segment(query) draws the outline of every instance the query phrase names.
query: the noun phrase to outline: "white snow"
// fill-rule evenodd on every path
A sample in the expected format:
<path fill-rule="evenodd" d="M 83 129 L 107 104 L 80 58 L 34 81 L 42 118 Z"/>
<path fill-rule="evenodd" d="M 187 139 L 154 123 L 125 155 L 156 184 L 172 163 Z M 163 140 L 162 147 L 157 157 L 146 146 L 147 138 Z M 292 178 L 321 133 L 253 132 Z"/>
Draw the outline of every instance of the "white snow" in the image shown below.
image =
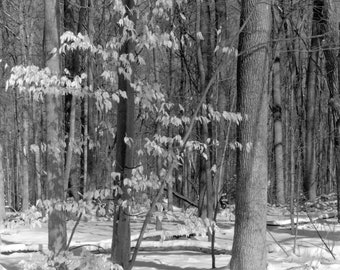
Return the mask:
<path fill-rule="evenodd" d="M 296 240 L 296 245 L 295 254 L 293 254 L 294 236 L 290 232 L 290 228 L 281 228 L 272 226 L 268 227 L 276 241 L 280 243 L 281 247 L 279 247 L 268 233 L 268 270 L 306 269 L 321 270 L 340 270 L 340 227 L 335 220 L 329 219 L 330 220 L 314 223 L 326 243 L 335 255 L 336 260 L 334 260 L 311 224 L 305 224 L 300 226 Z M 134 269 L 138 270 L 163 269 L 179 270 L 180 269 L 192 270 L 211 269 L 211 255 L 187 250 L 180 250 L 162 251 L 157 250 L 153 251 L 141 251 L 138 256 Z M 111 237 L 112 223 L 108 221 L 103 221 L 99 222 L 80 222 L 73 239 L 73 245 L 78 245 L 85 242 L 101 243 L 109 246 Z M 46 246 L 47 242 L 47 229 L 45 223 L 41 228 L 32 229 L 20 227 L 10 230 L 2 231 L 1 236 L 3 243 L 2 248 L 12 244 L 30 244 Z M 221 216 L 218 220 L 219 229 L 216 234 L 216 240 L 218 245 L 231 251 L 233 235 L 233 223 L 229 222 Z M 9 255 L 0 254 L 0 265 L 3 265 L 7 270 L 12 269 L 20 269 L 18 263 L 20 260 L 29 258 L 29 253 L 20 253 L 16 252 Z M 216 255 L 216 265 L 217 269 L 228 269 L 228 265 L 231 255 Z M 138 234 L 142 224 L 142 219 L 131 222 L 132 234 Z M 176 222 L 164 222 L 163 227 L 164 231 L 177 231 Z M 74 224 L 71 221 L 68 225 L 69 235 Z M 155 226 L 151 224 L 148 227 L 148 231 L 155 231 Z M 199 237 L 198 241 L 207 241 L 206 237 Z"/>

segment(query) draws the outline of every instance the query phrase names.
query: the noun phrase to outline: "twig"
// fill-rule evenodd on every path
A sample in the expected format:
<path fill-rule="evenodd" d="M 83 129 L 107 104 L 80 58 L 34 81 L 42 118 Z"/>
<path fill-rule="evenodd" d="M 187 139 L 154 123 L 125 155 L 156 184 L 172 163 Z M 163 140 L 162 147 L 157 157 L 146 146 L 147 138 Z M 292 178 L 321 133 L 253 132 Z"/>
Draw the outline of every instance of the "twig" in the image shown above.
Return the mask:
<path fill-rule="evenodd" d="M 148 223 L 151 217 L 151 215 L 155 207 L 155 206 L 162 194 L 165 186 L 167 182 L 168 181 L 164 180 L 157 194 L 154 198 L 151 205 L 149 210 L 144 220 L 143 225 L 141 229 L 141 231 L 135 247 L 134 250 L 133 254 L 129 263 L 128 270 L 131 270 L 135 262 L 137 255 L 139 249 Z M 173 170 L 173 166 L 172 168 L 170 167 L 171 172 Z"/>
<path fill-rule="evenodd" d="M 82 214 L 81 212 L 73 228 L 68 242 L 66 248 L 66 250 L 68 250 L 70 246 L 71 242 L 72 239 L 76 229 L 79 223 L 82 216 Z"/>
<path fill-rule="evenodd" d="M 271 236 L 274 241 L 281 249 L 286 255 L 288 258 L 289 256 L 289 255 L 282 245 L 278 242 L 271 232 L 267 229 L 268 234 Z"/>
<path fill-rule="evenodd" d="M 70 251 L 73 250 L 84 247 L 95 247 L 98 249 L 95 251 L 103 253 L 107 253 L 107 249 L 104 248 L 99 245 L 89 244 L 84 244 L 82 245 L 76 246 L 69 249 Z M 96 250 L 91 250 L 89 251 L 93 252 Z"/>
<path fill-rule="evenodd" d="M 327 244 L 324 240 L 319 231 L 316 227 L 312 219 L 309 214 L 307 207 L 306 209 L 306 213 L 314 229 L 317 233 L 320 239 L 325 246 L 328 251 L 332 256 L 335 261 L 336 259 L 336 258 L 334 254 Z"/>
<path fill-rule="evenodd" d="M 198 208 L 198 207 L 197 203 L 196 203 L 192 201 L 188 198 L 181 194 L 173 190 L 172 192 L 177 198 L 181 199 L 186 202 L 195 207 Z M 168 189 L 166 188 L 164 188 L 164 191 L 168 191 Z"/>

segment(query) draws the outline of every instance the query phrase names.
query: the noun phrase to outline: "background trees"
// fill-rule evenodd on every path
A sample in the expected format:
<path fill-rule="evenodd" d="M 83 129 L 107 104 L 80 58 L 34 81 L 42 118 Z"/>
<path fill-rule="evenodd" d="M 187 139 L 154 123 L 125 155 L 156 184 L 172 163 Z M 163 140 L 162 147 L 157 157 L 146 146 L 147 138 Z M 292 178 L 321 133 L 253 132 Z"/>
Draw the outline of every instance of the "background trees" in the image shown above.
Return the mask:
<path fill-rule="evenodd" d="M 63 198 L 65 194 L 79 200 L 89 201 L 99 194 L 114 201 L 118 213 L 130 206 L 149 203 L 166 176 L 167 183 L 166 195 L 169 210 L 174 205 L 182 207 L 197 206 L 199 215 L 212 221 L 220 194 L 226 192 L 230 202 L 238 204 L 236 228 L 241 232 L 243 205 L 252 213 L 260 210 L 251 208 L 255 199 L 250 194 L 245 203 L 237 193 L 259 188 L 261 213 L 265 214 L 265 183 L 268 187 L 268 202 L 281 204 L 296 199 L 302 189 L 307 199 L 313 200 L 318 195 L 336 191 L 337 145 L 336 133 L 338 116 L 337 103 L 338 63 L 336 59 L 338 43 L 338 7 L 334 1 L 275 1 L 268 6 L 272 19 L 264 8 L 265 16 L 259 16 L 256 9 L 264 4 L 249 7 L 251 1 L 243 1 L 241 6 L 235 1 L 111 1 L 71 0 L 47 2 L 60 9 L 60 14 L 45 14 L 42 0 L 10 1 L 2 0 L 0 4 L 1 54 L 0 87 L 2 163 L 4 179 L 3 201 L 17 209 L 26 209 L 38 199 Z M 267 155 L 262 140 L 261 171 L 251 170 L 252 159 L 244 150 L 252 142 L 255 150 L 255 132 L 262 132 L 257 137 L 264 140 L 267 115 L 268 119 Z M 269 25 L 269 19 L 272 25 L 271 40 L 256 33 L 255 25 Z M 260 90 L 268 88 L 268 107 L 257 100 Z M 262 64 L 246 65 L 247 60 L 260 56 Z M 56 74 L 55 78 L 44 69 L 46 65 Z M 51 95 L 51 89 L 58 89 L 58 96 Z M 190 135 L 185 142 L 183 137 L 189 129 Z M 60 52 L 58 37 L 63 34 Z M 258 222 L 264 222 L 264 216 L 260 214 Z M 271 74 L 266 84 L 264 74 Z M 116 221 L 122 221 L 123 217 L 116 215 Z M 235 239 L 235 251 L 240 244 Z M 235 256 L 233 264 L 239 265 Z M 236 74 L 237 61 L 240 68 Z M 171 175 L 166 174 L 172 166 Z M 59 16 L 60 21 L 51 21 Z M 265 168 L 268 158 L 268 173 Z"/>

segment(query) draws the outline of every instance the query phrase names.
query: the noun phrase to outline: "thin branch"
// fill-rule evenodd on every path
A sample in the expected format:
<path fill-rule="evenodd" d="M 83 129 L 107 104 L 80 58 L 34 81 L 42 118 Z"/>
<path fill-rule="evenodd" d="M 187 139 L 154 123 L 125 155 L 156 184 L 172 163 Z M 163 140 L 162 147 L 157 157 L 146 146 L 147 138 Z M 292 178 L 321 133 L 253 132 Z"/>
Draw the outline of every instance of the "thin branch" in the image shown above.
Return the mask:
<path fill-rule="evenodd" d="M 274 241 L 281 249 L 286 255 L 288 258 L 289 256 L 289 255 L 282 245 L 278 242 L 271 232 L 267 229 L 268 234 L 271 236 Z"/>
<path fill-rule="evenodd" d="M 76 229 L 81 219 L 82 215 L 82 213 L 80 213 L 80 214 L 76 222 L 76 223 L 73 228 L 68 242 L 66 248 L 66 250 L 69 250 L 71 242 L 72 239 Z"/>
<path fill-rule="evenodd" d="M 334 254 L 327 244 L 324 240 L 319 231 L 316 227 L 315 224 L 309 214 L 308 209 L 306 209 L 306 213 L 314 229 L 317 233 L 320 239 L 328 251 L 332 256 L 335 261 L 336 259 L 336 258 Z"/>

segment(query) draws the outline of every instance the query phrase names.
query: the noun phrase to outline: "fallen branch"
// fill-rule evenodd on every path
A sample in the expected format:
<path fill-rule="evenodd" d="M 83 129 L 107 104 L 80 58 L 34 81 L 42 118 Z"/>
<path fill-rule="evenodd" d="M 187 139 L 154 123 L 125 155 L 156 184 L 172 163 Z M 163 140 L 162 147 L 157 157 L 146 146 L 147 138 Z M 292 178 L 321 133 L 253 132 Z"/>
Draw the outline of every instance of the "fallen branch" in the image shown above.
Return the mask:
<path fill-rule="evenodd" d="M 200 252 L 208 254 L 211 254 L 211 243 L 206 241 L 190 240 L 171 240 L 167 241 L 143 241 L 140 246 L 139 250 L 144 251 L 167 251 L 182 250 L 186 250 Z M 224 248 L 219 245 L 215 244 L 214 250 L 215 254 L 231 254 L 231 251 Z M 131 247 L 133 248 L 136 242 L 132 242 Z"/>
<path fill-rule="evenodd" d="M 184 250 L 195 251 L 210 254 L 211 252 L 211 246 L 210 242 L 194 240 L 170 240 L 168 241 L 143 241 L 140 246 L 138 250 L 145 251 L 165 251 Z M 47 245 L 35 244 L 31 245 L 23 244 L 12 244 L 10 245 L 6 245 L 0 246 L 0 253 L 28 252 L 47 251 L 48 249 Z M 90 251 L 110 250 L 111 246 L 111 240 L 104 240 L 106 241 L 94 242 L 84 242 L 71 245 L 70 250 L 80 247 L 82 247 Z M 228 250 L 220 246 L 215 244 L 215 249 L 214 247 L 215 254 L 230 254 L 230 250 Z M 133 241 L 131 245 L 132 250 L 136 247 L 137 241 Z"/>

